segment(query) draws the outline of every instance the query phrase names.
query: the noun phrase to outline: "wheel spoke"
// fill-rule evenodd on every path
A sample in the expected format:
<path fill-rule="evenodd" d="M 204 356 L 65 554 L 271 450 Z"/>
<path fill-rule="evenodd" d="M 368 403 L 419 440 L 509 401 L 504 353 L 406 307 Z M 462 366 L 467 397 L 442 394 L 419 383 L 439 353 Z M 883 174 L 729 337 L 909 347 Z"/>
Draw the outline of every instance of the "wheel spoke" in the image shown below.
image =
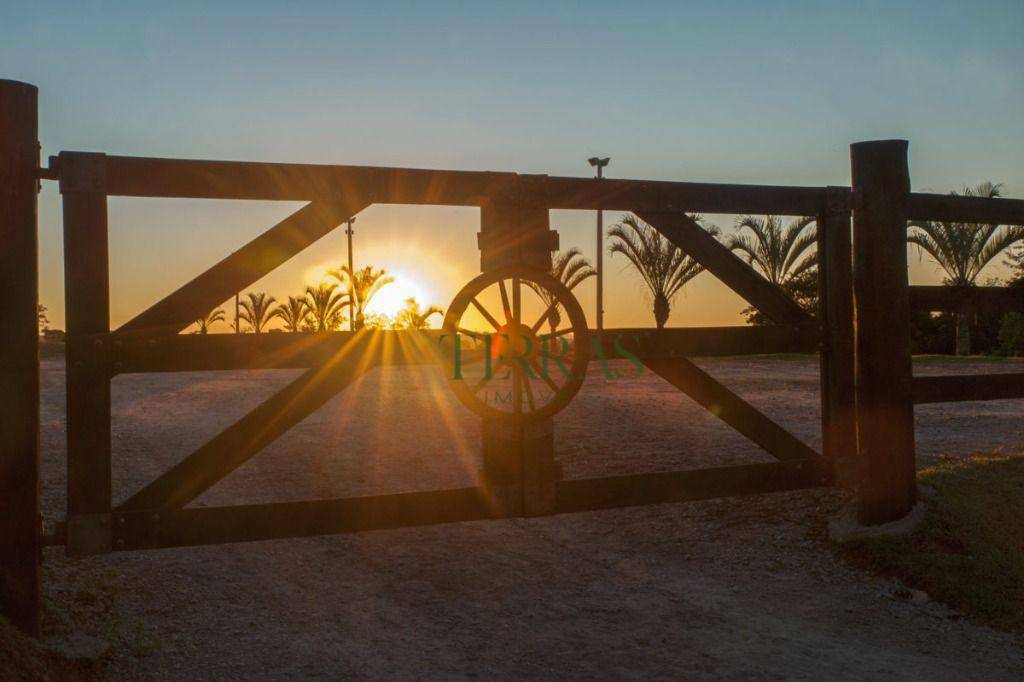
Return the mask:
<path fill-rule="evenodd" d="M 471 389 L 471 391 L 474 395 L 480 391 L 493 377 L 493 374 L 489 377 L 485 374 L 480 381 L 475 384 Z"/>
<path fill-rule="evenodd" d="M 528 376 L 523 378 L 523 385 L 527 398 L 527 402 L 531 412 L 536 410 L 535 400 L 530 381 Z"/>
<path fill-rule="evenodd" d="M 532 360 L 531 365 L 538 375 L 542 378 L 555 394 L 559 393 L 560 388 L 556 382 L 551 378 L 549 374 L 543 371 L 536 360 Z"/>
<path fill-rule="evenodd" d="M 513 412 L 518 415 L 522 413 L 522 382 L 523 380 L 521 370 L 517 367 L 512 367 L 513 377 Z"/>
<path fill-rule="evenodd" d="M 460 327 L 456 329 L 458 333 L 467 336 L 476 340 L 482 339 L 485 335 L 481 333 L 470 330 L 465 328 Z"/>
<path fill-rule="evenodd" d="M 512 310 L 510 305 L 508 292 L 503 278 L 499 283 L 500 292 L 506 323 L 510 323 L 513 321 Z"/>
<path fill-rule="evenodd" d="M 486 310 L 482 304 L 474 297 L 471 302 L 481 315 L 485 318 L 487 322 L 493 326 L 495 330 L 498 330 L 501 326 L 493 316 Z"/>
<path fill-rule="evenodd" d="M 531 331 L 536 335 L 540 329 L 551 315 L 557 308 L 559 304 L 557 299 L 550 304 L 540 318 L 535 322 L 531 328 Z"/>
<path fill-rule="evenodd" d="M 513 298 L 513 317 L 515 322 L 520 322 L 521 318 L 521 279 L 518 277 L 513 277 L 513 290 L 512 294 Z"/>
<path fill-rule="evenodd" d="M 489 375 L 486 371 L 481 379 L 473 386 L 471 390 L 474 395 L 489 382 L 494 379 L 496 379 L 499 372 L 506 364 L 505 360 L 503 358 L 493 366 Z"/>

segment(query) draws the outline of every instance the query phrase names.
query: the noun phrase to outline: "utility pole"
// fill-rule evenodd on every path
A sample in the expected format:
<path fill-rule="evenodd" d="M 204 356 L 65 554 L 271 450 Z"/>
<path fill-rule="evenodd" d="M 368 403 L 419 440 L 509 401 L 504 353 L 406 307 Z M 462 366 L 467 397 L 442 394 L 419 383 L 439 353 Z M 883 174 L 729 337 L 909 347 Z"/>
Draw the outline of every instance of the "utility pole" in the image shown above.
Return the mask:
<path fill-rule="evenodd" d="M 596 302 L 596 325 L 598 333 L 603 332 L 603 212 L 600 208 L 597 212 L 596 233 L 596 274 L 597 291 Z M 597 168 L 597 180 L 603 179 L 603 169 L 610 163 L 610 157 L 593 157 L 587 160 L 591 166 Z"/>
<path fill-rule="evenodd" d="M 356 219 L 353 215 L 347 222 L 346 234 L 347 236 L 347 247 L 348 265 L 350 281 L 349 302 L 350 324 L 350 331 L 354 331 L 354 299 L 353 301 L 354 287 L 353 244 L 353 225 Z"/>

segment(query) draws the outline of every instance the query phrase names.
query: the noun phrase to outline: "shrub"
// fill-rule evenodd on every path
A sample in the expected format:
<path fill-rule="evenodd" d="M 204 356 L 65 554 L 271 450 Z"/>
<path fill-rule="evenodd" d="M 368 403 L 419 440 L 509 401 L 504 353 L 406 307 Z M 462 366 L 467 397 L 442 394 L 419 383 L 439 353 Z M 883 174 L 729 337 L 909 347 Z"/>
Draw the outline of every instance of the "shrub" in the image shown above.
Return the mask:
<path fill-rule="evenodd" d="M 1001 348 L 1009 355 L 1024 355 L 1024 314 L 1015 312 L 1006 314 L 1002 319 L 998 337 Z"/>

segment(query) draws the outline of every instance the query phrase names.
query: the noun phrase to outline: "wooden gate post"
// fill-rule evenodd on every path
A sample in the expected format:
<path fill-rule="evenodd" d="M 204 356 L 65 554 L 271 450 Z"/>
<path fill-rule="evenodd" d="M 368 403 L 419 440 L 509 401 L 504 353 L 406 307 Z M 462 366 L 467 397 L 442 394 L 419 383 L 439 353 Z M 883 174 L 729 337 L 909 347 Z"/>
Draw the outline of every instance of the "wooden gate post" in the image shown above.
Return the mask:
<path fill-rule="evenodd" d="M 912 392 L 912 367 L 910 349 L 910 317 L 907 252 L 907 210 L 910 188 L 906 140 L 860 142 L 851 146 L 851 166 L 854 207 L 853 233 L 856 324 L 856 394 L 860 480 L 857 517 L 862 524 L 878 524 L 902 518 L 910 511 L 916 500 L 916 471 Z"/>
<path fill-rule="evenodd" d="M 554 457 L 553 423 L 551 418 L 505 423 L 484 418 L 481 426 L 483 466 L 480 472 L 479 483 L 494 513 L 502 517 L 547 515 L 554 512 L 556 483 L 561 477 L 561 469 Z M 550 229 L 549 209 L 538 187 L 543 187 L 544 176 L 517 176 L 481 208 L 481 231 L 478 235 L 482 271 L 513 265 L 546 271 L 551 269 L 551 252 L 558 249 L 558 234 Z"/>
<path fill-rule="evenodd" d="M 823 454 L 832 459 L 837 470 L 837 482 L 841 485 L 856 485 L 855 477 L 850 471 L 856 459 L 855 368 L 852 255 L 850 227 L 849 189 L 829 186 L 826 190 L 825 205 L 817 217 L 817 238 L 819 258 L 819 295 L 821 335 L 820 353 Z"/>
<path fill-rule="evenodd" d="M 21 628 L 34 635 L 39 634 L 40 607 L 39 410 L 38 275 L 37 206 L 39 157 L 37 87 L 19 82 L 0 79 L 0 465 L 0 610 Z"/>
<path fill-rule="evenodd" d="M 106 157 L 102 154 L 78 154 L 73 160 L 62 158 L 60 170 L 60 189 L 63 196 L 65 271 L 67 432 L 68 479 L 67 484 L 67 550 L 74 555 L 111 552 L 111 397 L 110 350 L 106 336 L 109 332 L 109 289 L 107 199 L 105 192 Z"/>

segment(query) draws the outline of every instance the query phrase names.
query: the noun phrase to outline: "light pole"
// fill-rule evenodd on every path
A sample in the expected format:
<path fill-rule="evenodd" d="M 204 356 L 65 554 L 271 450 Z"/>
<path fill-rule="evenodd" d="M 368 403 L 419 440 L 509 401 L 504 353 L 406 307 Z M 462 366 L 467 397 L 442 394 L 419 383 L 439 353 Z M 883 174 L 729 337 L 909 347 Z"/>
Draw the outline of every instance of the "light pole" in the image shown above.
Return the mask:
<path fill-rule="evenodd" d="M 353 298 L 354 290 L 354 279 L 355 275 L 353 267 L 353 231 L 352 227 L 356 219 L 354 216 L 349 218 L 346 229 L 347 243 L 348 266 L 350 282 L 349 301 L 350 323 L 350 331 L 354 331 L 354 302 Z"/>
<path fill-rule="evenodd" d="M 597 213 L 596 236 L 596 280 L 597 286 L 596 309 L 596 326 L 599 333 L 603 330 L 603 211 L 598 209 Z M 591 166 L 596 168 L 598 181 L 603 178 L 603 169 L 610 163 L 610 157 L 593 157 L 587 160 Z"/>

